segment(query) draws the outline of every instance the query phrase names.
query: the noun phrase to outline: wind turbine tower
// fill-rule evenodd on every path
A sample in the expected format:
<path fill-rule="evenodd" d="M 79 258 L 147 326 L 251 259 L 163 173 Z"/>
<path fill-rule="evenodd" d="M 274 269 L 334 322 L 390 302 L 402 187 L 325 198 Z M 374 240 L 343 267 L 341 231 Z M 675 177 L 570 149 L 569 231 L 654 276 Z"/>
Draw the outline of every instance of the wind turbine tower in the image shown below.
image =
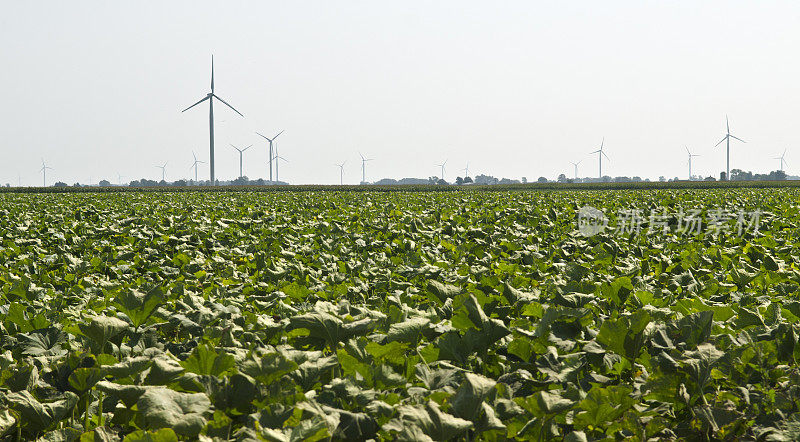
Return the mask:
<path fill-rule="evenodd" d="M 346 162 L 346 161 L 340 164 L 334 164 L 340 168 L 340 185 L 343 185 L 343 167 Z"/>
<path fill-rule="evenodd" d="M 243 149 L 239 149 L 239 148 L 232 144 L 230 145 L 239 152 L 240 166 L 240 172 L 239 177 L 240 179 L 243 175 L 243 152 L 249 149 L 253 145 L 250 145 Z"/>
<path fill-rule="evenodd" d="M 688 154 L 688 162 L 689 174 L 688 178 L 691 182 L 692 178 L 692 158 L 697 156 L 701 156 L 698 154 L 692 154 L 689 150 L 687 146 L 685 146 L 686 150 Z"/>
<path fill-rule="evenodd" d="M 465 173 L 465 178 L 469 176 L 469 163 L 467 163 L 465 168 L 463 169 Z"/>
<path fill-rule="evenodd" d="M 716 144 L 715 147 L 719 145 L 724 141 L 726 142 L 726 180 L 730 181 L 730 142 L 731 138 L 735 139 L 744 143 L 745 141 L 731 134 L 729 124 L 728 117 L 726 114 L 726 134 L 721 141 Z"/>
<path fill-rule="evenodd" d="M 366 162 L 374 160 L 370 158 L 369 159 L 365 158 L 359 151 L 359 155 L 361 156 L 362 162 L 362 183 L 366 182 L 365 177 L 365 166 Z"/>
<path fill-rule="evenodd" d="M 274 158 L 275 162 L 275 174 L 276 182 L 279 181 L 279 167 L 278 167 L 281 160 L 288 162 L 288 160 L 278 154 L 278 146 L 276 141 L 275 144 L 275 154 Z"/>
<path fill-rule="evenodd" d="M 213 103 L 215 98 L 230 108 L 235 112 L 241 116 L 244 117 L 241 113 L 214 93 L 214 73 L 213 54 L 212 57 L 211 91 L 202 99 L 182 111 L 182 113 L 207 100 L 209 101 L 209 115 L 210 165 L 210 178 L 212 185 L 215 183 L 214 140 L 214 130 Z"/>
<path fill-rule="evenodd" d="M 43 187 L 46 187 L 46 170 L 53 170 L 53 168 L 46 165 L 43 159 L 42 160 L 42 168 L 39 170 L 42 172 L 43 176 Z"/>
<path fill-rule="evenodd" d="M 269 161 L 269 181 L 272 182 L 273 180 L 272 172 L 273 170 L 273 161 L 274 157 L 273 150 L 273 143 L 278 136 L 283 133 L 283 129 L 279 133 L 271 138 L 265 136 L 257 132 L 255 133 L 265 139 L 269 142 L 269 157 L 268 155 Z"/>
<path fill-rule="evenodd" d="M 578 165 L 582 162 L 580 161 L 576 162 L 571 162 L 572 165 L 573 163 L 574 169 L 574 178 L 577 179 L 578 179 Z"/>
<path fill-rule="evenodd" d="M 603 176 L 602 171 L 602 160 L 603 156 L 610 160 L 610 159 L 605 153 L 603 150 L 604 146 L 604 137 L 602 141 L 601 140 L 601 145 L 599 150 L 591 152 L 592 154 L 596 153 L 598 154 L 599 164 L 599 177 L 601 180 Z"/>
<path fill-rule="evenodd" d="M 780 161 L 780 171 L 784 171 L 784 166 L 786 165 L 785 158 L 784 160 L 788 147 L 780 157 L 776 157 L 773 159 L 779 159 Z"/>
<path fill-rule="evenodd" d="M 163 166 L 156 165 L 155 167 L 160 168 L 162 171 L 162 181 L 165 181 L 165 170 L 167 163 L 166 161 Z"/>
<path fill-rule="evenodd" d="M 197 165 L 206 162 L 198 160 L 194 152 L 192 152 L 193 154 L 194 161 L 192 166 L 190 166 L 190 170 L 193 167 L 195 170 L 195 181 L 197 184 L 198 180 L 198 175 L 197 171 L 198 169 Z"/>
<path fill-rule="evenodd" d="M 444 180 L 445 168 L 447 161 L 446 159 L 443 163 L 436 165 L 441 168 L 441 175 L 440 177 L 443 181 Z"/>

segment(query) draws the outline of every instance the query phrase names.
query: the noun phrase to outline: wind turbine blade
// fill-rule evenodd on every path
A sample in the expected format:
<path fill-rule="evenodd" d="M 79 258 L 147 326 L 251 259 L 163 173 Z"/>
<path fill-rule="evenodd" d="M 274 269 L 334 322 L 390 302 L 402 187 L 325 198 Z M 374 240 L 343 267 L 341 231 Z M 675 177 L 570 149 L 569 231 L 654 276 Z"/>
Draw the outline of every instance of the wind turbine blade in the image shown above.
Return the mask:
<path fill-rule="evenodd" d="M 727 139 L 729 135 L 726 135 L 723 139 L 718 142 L 714 147 L 717 147 L 718 146 Z"/>
<path fill-rule="evenodd" d="M 597 150 L 597 151 L 590 152 L 590 154 L 598 153 L 602 151 L 601 150 Z"/>
<path fill-rule="evenodd" d="M 609 161 L 610 159 L 606 153 L 601 151 L 601 154 L 607 158 Z"/>
<path fill-rule="evenodd" d="M 729 122 L 727 114 L 726 115 L 726 125 L 728 135 L 730 133 Z"/>
<path fill-rule="evenodd" d="M 279 133 L 272 138 L 274 140 L 285 131 L 283 130 L 282 129 Z"/>
<path fill-rule="evenodd" d="M 242 152 L 245 151 L 251 147 L 253 146 L 251 145 L 248 146 L 242 150 Z"/>
<path fill-rule="evenodd" d="M 604 136 L 601 142 L 600 151 L 602 151 L 604 144 Z"/>
<path fill-rule="evenodd" d="M 267 137 L 262 134 L 261 134 L 257 132 L 254 132 L 258 135 L 271 142 L 273 140 L 271 140 Z"/>
<path fill-rule="evenodd" d="M 216 95 L 212 93 L 212 96 L 216 98 L 226 105 L 238 114 L 243 117 L 245 116 L 229 104 L 223 100 L 223 99 Z"/>
<path fill-rule="evenodd" d="M 211 91 L 213 95 L 214 87 L 214 66 L 213 53 L 212 56 L 212 66 L 211 85 Z"/>
<path fill-rule="evenodd" d="M 209 99 L 210 99 L 210 95 L 207 95 L 206 97 L 200 100 L 199 101 L 183 110 L 182 112 L 184 112 L 201 103 Z"/>
<path fill-rule="evenodd" d="M 196 162 L 197 160 L 196 155 L 193 151 L 192 154 L 193 152 L 193 157 Z"/>
<path fill-rule="evenodd" d="M 735 139 L 744 143 L 745 143 L 747 142 L 735 136 L 731 135 L 730 136 L 730 137 Z"/>
<path fill-rule="evenodd" d="M 692 155 L 688 148 L 688 146 L 685 146 L 685 148 L 688 154 L 691 155 Z"/>

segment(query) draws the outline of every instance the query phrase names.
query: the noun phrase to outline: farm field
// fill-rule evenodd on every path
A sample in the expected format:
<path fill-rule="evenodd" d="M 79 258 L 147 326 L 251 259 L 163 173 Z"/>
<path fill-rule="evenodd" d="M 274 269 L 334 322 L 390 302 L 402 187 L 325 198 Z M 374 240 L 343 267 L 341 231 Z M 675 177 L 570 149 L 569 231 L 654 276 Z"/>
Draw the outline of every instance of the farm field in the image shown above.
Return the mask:
<path fill-rule="evenodd" d="M 766 189 L 399 192 L 151 193 L 0 194 L 0 440 L 68 441 L 266 440 L 270 441 L 361 440 L 797 440 L 800 436 L 800 291 L 800 188 Z M 602 212 L 606 218 L 584 230 L 577 215 Z"/>

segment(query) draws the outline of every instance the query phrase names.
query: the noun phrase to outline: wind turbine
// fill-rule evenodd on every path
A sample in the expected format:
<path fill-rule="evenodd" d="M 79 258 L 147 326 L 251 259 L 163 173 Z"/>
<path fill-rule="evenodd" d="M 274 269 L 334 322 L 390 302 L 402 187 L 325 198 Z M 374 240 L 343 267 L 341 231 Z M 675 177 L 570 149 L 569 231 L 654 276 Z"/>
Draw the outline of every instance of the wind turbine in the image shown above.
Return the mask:
<path fill-rule="evenodd" d="M 162 169 L 162 181 L 165 181 L 165 170 L 167 163 L 166 161 L 163 166 L 156 165 L 155 167 Z"/>
<path fill-rule="evenodd" d="M 239 152 L 240 162 L 240 173 L 239 177 L 241 178 L 243 175 L 243 152 L 249 149 L 253 145 L 250 145 L 243 149 L 239 149 L 239 148 L 232 144 L 230 145 Z"/>
<path fill-rule="evenodd" d="M 445 166 L 447 162 L 447 160 L 446 159 L 443 163 L 436 165 L 441 168 L 441 174 L 440 178 L 443 180 L 444 180 Z"/>
<path fill-rule="evenodd" d="M 374 159 L 369 159 L 365 158 L 359 151 L 359 155 L 361 156 L 362 162 L 362 183 L 366 182 L 365 177 L 365 163 L 369 161 L 371 161 Z"/>
<path fill-rule="evenodd" d="M 193 153 L 194 161 L 192 166 L 190 166 L 190 170 L 193 167 L 195 170 L 195 182 L 198 182 L 197 165 L 206 162 L 198 160 L 194 152 L 191 153 Z"/>
<path fill-rule="evenodd" d="M 745 143 L 745 141 L 731 134 L 729 124 L 728 117 L 726 114 L 726 134 L 721 141 L 716 144 L 715 147 L 722 143 L 724 141 L 726 141 L 726 180 L 730 180 L 730 139 L 732 138 Z"/>
<path fill-rule="evenodd" d="M 43 159 L 42 160 L 42 167 L 40 170 L 43 174 L 43 187 L 46 187 L 46 170 L 53 170 L 53 168 L 46 165 Z"/>
<path fill-rule="evenodd" d="M 343 163 L 339 164 L 334 164 L 340 168 L 340 185 L 343 185 L 343 167 L 346 162 L 345 160 Z"/>
<path fill-rule="evenodd" d="M 467 161 L 466 167 L 463 169 L 465 173 L 465 178 L 469 176 L 469 172 L 468 174 L 469 168 L 469 164 Z"/>
<path fill-rule="evenodd" d="M 273 142 L 279 135 L 283 133 L 283 129 L 279 133 L 271 138 L 265 136 L 257 132 L 255 133 L 265 139 L 269 142 L 269 169 L 270 167 L 269 174 L 269 179 L 271 183 L 273 181 L 272 174 L 273 167 L 272 163 L 274 158 L 273 149 Z"/>
<path fill-rule="evenodd" d="M 121 185 L 121 181 L 123 177 L 122 175 L 118 173 L 118 185 Z"/>
<path fill-rule="evenodd" d="M 213 54 L 212 57 L 211 91 L 202 99 L 182 111 L 182 113 L 207 100 L 209 101 L 209 123 L 210 145 L 210 178 L 212 185 L 216 182 L 215 177 L 214 148 L 214 129 L 213 106 L 213 99 L 215 98 L 230 108 L 235 112 L 241 116 L 244 117 L 241 113 L 214 93 L 214 77 Z"/>
<path fill-rule="evenodd" d="M 602 158 L 604 155 L 607 159 L 611 160 L 610 159 L 603 151 L 604 141 L 604 137 L 602 141 L 601 140 L 601 145 L 599 150 L 591 152 L 591 154 L 598 153 L 599 165 L 599 178 L 602 179 Z"/>
<path fill-rule="evenodd" d="M 280 160 L 282 160 L 288 162 L 288 160 L 278 154 L 278 150 L 277 141 L 275 144 L 275 154 L 274 158 L 275 162 L 275 174 L 276 182 L 279 181 L 279 167 Z"/>
<path fill-rule="evenodd" d="M 582 161 L 583 160 L 576 162 L 571 162 L 571 165 L 572 163 L 574 167 L 574 171 L 575 179 L 578 179 L 578 166 Z"/>
<path fill-rule="evenodd" d="M 779 159 L 780 161 L 780 171 L 784 171 L 784 166 L 786 163 L 784 159 L 786 152 L 788 149 L 788 147 L 780 157 L 776 157 L 773 159 Z"/>
<path fill-rule="evenodd" d="M 687 146 L 685 146 L 686 150 L 688 154 L 688 158 L 689 178 L 690 182 L 692 179 L 692 158 L 697 156 L 701 156 L 698 154 L 692 154 L 689 150 Z"/>

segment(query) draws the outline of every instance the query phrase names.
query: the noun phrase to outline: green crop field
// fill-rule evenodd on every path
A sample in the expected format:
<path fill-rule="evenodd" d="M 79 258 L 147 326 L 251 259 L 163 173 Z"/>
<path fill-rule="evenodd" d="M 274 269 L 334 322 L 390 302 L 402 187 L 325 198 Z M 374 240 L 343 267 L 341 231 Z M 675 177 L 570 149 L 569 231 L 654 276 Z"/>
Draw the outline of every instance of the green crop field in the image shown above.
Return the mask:
<path fill-rule="evenodd" d="M 128 192 L 52 194 L 0 193 L 0 439 L 62 441 L 269 440 L 464 440 L 797 440 L 800 436 L 800 246 L 800 188 L 708 189 L 408 192 Z"/>

